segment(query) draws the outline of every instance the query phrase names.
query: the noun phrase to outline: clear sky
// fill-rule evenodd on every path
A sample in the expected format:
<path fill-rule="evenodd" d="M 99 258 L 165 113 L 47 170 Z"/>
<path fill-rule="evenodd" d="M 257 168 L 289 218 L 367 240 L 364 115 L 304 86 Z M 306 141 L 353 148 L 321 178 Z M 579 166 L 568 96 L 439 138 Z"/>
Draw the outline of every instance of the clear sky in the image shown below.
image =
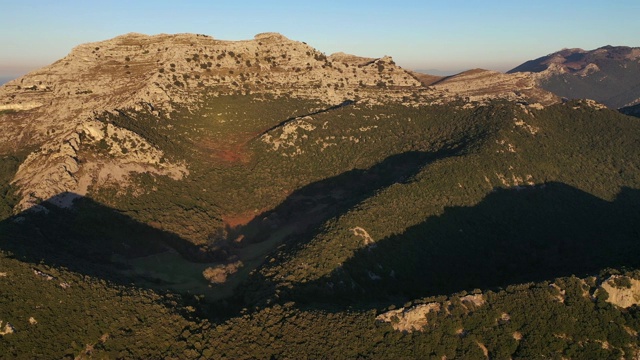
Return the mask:
<path fill-rule="evenodd" d="M 14 76 L 51 63 L 64 56 L 77 44 L 108 39 L 129 32 L 149 34 L 168 33 L 200 33 L 226 40 L 252 39 L 256 33 L 275 31 L 295 40 L 303 41 L 327 54 L 340 51 L 367 57 L 392 56 L 399 65 L 409 69 L 434 69 L 453 71 L 479 67 L 505 71 L 525 61 L 569 47 L 592 49 L 606 45 L 640 46 L 640 0 L 554 0 L 520 1 L 491 0 L 353 1 L 344 0 L 304 1 L 250 0 L 236 1 L 156 0 L 152 1 L 120 0 L 0 0 L 0 76 Z"/>

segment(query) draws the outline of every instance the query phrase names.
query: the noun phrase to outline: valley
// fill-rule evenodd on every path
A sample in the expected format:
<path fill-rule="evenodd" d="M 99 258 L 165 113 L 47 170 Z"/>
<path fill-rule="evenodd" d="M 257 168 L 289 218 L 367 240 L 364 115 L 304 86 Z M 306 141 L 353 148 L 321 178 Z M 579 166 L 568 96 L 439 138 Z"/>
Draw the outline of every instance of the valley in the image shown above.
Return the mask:
<path fill-rule="evenodd" d="M 59 61 L 0 87 L 0 181 L 0 329 L 10 323 L 11 331 L 0 336 L 0 357 L 45 358 L 535 358 L 631 358 L 639 354 L 640 314 L 636 297 L 640 265 L 640 124 L 637 119 L 589 99 L 565 99 L 541 85 L 534 73 L 505 74 L 478 69 L 439 79 L 406 71 L 388 57 L 374 59 L 339 53 L 327 56 L 310 46 L 274 33 L 264 33 L 251 40 L 225 41 L 195 34 L 157 35 L 128 34 L 103 42 L 80 45 Z"/>

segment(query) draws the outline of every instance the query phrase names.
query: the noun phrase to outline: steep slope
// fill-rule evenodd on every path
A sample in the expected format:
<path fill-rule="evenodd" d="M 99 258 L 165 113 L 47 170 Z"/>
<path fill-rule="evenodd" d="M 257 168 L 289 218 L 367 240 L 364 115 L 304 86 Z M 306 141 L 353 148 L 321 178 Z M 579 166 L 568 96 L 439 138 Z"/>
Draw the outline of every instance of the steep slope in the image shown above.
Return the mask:
<path fill-rule="evenodd" d="M 581 98 L 593 99 L 613 108 L 617 108 L 637 104 L 640 100 L 640 48 L 606 46 L 593 50 L 587 51 L 580 49 L 566 49 L 525 63 L 509 71 L 508 73 L 517 73 L 530 72 L 535 73 L 539 86 L 560 96 L 572 99 Z"/>

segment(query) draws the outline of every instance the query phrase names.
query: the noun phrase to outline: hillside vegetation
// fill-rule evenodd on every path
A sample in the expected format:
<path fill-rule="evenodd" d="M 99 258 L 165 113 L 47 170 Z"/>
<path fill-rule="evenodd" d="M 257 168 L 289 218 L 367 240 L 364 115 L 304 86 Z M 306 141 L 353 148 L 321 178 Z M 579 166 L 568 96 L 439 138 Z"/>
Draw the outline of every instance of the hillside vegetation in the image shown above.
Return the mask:
<path fill-rule="evenodd" d="M 268 82 L 244 92 L 240 81 L 230 92 L 212 83 L 191 87 L 189 77 L 179 87 L 189 102 L 172 95 L 163 105 L 142 102 L 128 105 L 109 98 L 85 120 L 57 118 L 61 129 L 29 127 L 26 118 L 44 122 L 45 109 L 22 107 L 0 113 L 0 123 L 21 137 L 21 147 L 3 139 L 0 151 L 0 357 L 35 358 L 434 358 L 632 358 L 638 356 L 640 272 L 640 121 L 584 99 L 544 105 L 494 95 L 469 98 L 407 84 L 405 89 L 374 85 L 337 90 L 341 97 L 307 96 L 314 92 L 269 92 Z M 359 63 L 379 70 L 375 60 L 334 53 L 330 62 Z M 258 46 L 258 42 L 303 46 L 269 34 L 235 46 Z M 177 65 L 232 66 L 222 57 L 206 65 L 204 54 Z M 136 48 L 137 34 L 115 40 L 118 49 L 132 45 L 140 57 L 153 55 Z M 385 79 L 404 72 L 383 58 Z M 178 35 L 176 49 L 189 46 L 190 38 Z M 106 48 L 92 45 L 85 48 L 98 53 Z M 225 44 L 204 38 L 199 44 Z"/>

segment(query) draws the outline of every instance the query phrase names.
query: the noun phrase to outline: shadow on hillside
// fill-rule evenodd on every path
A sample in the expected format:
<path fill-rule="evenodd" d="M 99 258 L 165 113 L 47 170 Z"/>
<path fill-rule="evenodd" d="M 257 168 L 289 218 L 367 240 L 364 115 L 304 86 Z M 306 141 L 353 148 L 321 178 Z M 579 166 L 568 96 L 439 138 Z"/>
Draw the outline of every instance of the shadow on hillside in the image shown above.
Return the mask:
<path fill-rule="evenodd" d="M 343 107 L 352 105 L 356 103 L 354 100 L 346 100 L 342 102 L 342 103 L 322 109 L 302 115 L 290 117 L 274 125 L 258 134 L 254 139 L 256 139 L 278 128 L 280 128 L 291 122 L 305 117 L 312 116 L 328 112 L 339 109 Z"/>
<path fill-rule="evenodd" d="M 312 239 L 314 234 L 328 219 L 339 216 L 379 191 L 394 184 L 409 181 L 425 166 L 435 160 L 458 155 L 466 149 L 466 142 L 432 153 L 414 151 L 393 155 L 366 170 L 355 169 L 305 186 L 295 191 L 277 207 L 258 216 L 247 225 L 229 229 L 217 239 L 213 237 L 205 250 L 174 234 L 141 223 L 113 209 L 76 194 L 62 193 L 42 203 L 42 211 L 29 210 L 0 222 L 0 249 L 22 261 L 33 264 L 35 269 L 41 264 L 54 267 L 63 267 L 75 272 L 100 278 L 122 285 L 130 285 L 157 290 L 176 290 L 175 284 L 164 281 L 164 277 L 155 275 L 163 270 L 152 269 L 149 275 L 139 273 L 129 261 L 147 257 L 153 258 L 158 268 L 166 266 L 164 257 L 154 255 L 179 252 L 182 263 L 202 263 L 203 268 L 192 273 L 203 285 L 198 289 L 209 288 L 202 274 L 207 262 L 222 264 L 243 260 L 245 267 L 230 284 L 222 285 L 226 291 L 249 274 L 250 270 L 262 264 L 267 254 L 284 241 L 300 246 Z M 66 209 L 55 205 L 69 204 L 73 198 L 73 207 Z M 214 286 L 211 292 L 220 291 L 221 287 Z M 239 304 L 229 305 L 229 309 L 243 306 Z M 189 292 L 197 292 L 198 288 L 192 287 Z M 193 266 L 183 264 L 182 269 Z"/>
<path fill-rule="evenodd" d="M 593 275 L 606 268 L 640 268 L 640 190 L 623 189 L 615 201 L 609 202 L 562 183 L 548 183 L 543 185 L 514 189 L 497 189 L 476 206 L 447 208 L 441 216 L 432 217 L 399 235 L 386 238 L 367 248 L 362 249 L 329 276 L 309 284 L 299 284 L 290 291 L 291 299 L 302 302 L 325 300 L 365 303 L 387 303 L 476 289 L 488 289 L 520 283 L 541 281 L 574 274 L 578 276 Z"/>
<path fill-rule="evenodd" d="M 619 112 L 626 115 L 635 117 L 640 118 L 640 104 L 636 104 L 638 105 L 629 106 L 618 109 Z"/>
<path fill-rule="evenodd" d="M 288 196 L 286 200 L 273 209 L 258 215 L 246 225 L 235 228 L 227 228 L 230 238 L 244 237 L 244 243 L 255 243 L 267 240 L 279 229 L 289 229 L 291 233 L 300 234 L 313 230 L 322 225 L 328 219 L 339 216 L 360 202 L 374 195 L 374 193 L 394 184 L 408 181 L 420 171 L 424 166 L 438 159 L 458 155 L 461 148 L 457 147 L 432 153 L 412 151 L 390 156 L 381 162 L 367 169 L 356 169 L 345 172 L 336 176 L 315 182 L 298 189 Z M 304 242 L 298 238 L 297 243 Z"/>
<path fill-rule="evenodd" d="M 0 249 L 11 254 L 14 258 L 37 266 L 41 264 L 54 267 L 63 267 L 82 274 L 94 276 L 119 284 L 146 287 L 165 290 L 162 280 L 151 277 L 130 275 L 128 261 L 158 254 L 173 253 L 172 259 L 186 263 L 210 262 L 218 259 L 218 254 L 206 251 L 172 233 L 157 229 L 137 221 L 113 209 L 76 194 L 62 193 L 33 208 L 0 222 Z M 68 203 L 73 200 L 73 208 L 61 208 L 55 205 Z M 205 287 L 206 282 L 201 279 Z"/>
<path fill-rule="evenodd" d="M 390 156 L 379 163 L 367 169 L 354 169 L 330 178 L 312 183 L 297 190 L 288 196 L 285 201 L 273 209 L 257 216 L 246 225 L 227 229 L 225 236 L 219 241 L 213 243 L 225 248 L 245 247 L 239 251 L 240 257 L 243 261 L 251 254 L 253 245 L 257 247 L 264 244 L 269 246 L 261 246 L 263 258 L 278 245 L 286 243 L 288 256 L 295 257 L 298 250 L 314 238 L 328 220 L 338 218 L 365 200 L 373 196 L 378 192 L 395 184 L 408 182 L 425 167 L 437 160 L 460 155 L 468 149 L 468 140 L 435 152 L 410 151 Z M 259 272 L 255 272 L 247 280 L 239 293 L 242 301 L 249 304 L 260 303 L 274 294 L 274 284 L 268 279 L 263 278 Z"/>

